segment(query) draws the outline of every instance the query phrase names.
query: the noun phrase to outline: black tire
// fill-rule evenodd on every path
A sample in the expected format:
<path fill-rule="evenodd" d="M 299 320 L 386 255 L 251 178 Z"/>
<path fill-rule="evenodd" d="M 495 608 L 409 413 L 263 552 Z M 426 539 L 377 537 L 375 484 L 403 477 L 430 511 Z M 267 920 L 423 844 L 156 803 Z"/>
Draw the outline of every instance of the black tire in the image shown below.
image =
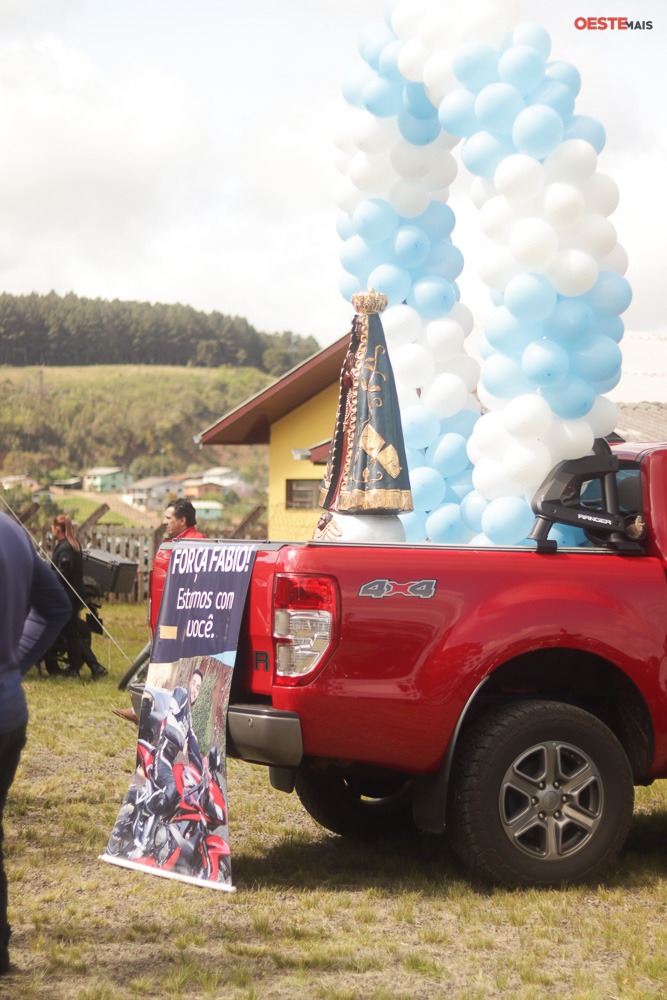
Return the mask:
<path fill-rule="evenodd" d="M 295 789 L 300 800 L 306 810 L 316 822 L 336 834 L 363 839 L 373 839 L 383 837 L 402 836 L 416 831 L 412 817 L 412 781 L 402 776 L 390 777 L 356 777 L 312 771 L 299 771 L 296 776 Z"/>
<path fill-rule="evenodd" d="M 628 758 L 616 737 L 596 716 L 568 704 L 531 699 L 504 706 L 485 715 L 464 734 L 455 755 L 450 793 L 448 830 L 453 849 L 466 865 L 485 880 L 510 886 L 523 885 L 546 886 L 589 880 L 615 856 L 624 843 L 632 817 L 634 794 L 633 778 Z"/>
<path fill-rule="evenodd" d="M 118 690 L 125 690 L 132 681 L 145 682 L 146 677 L 150 663 L 151 647 L 150 640 L 141 651 L 118 683 Z"/>

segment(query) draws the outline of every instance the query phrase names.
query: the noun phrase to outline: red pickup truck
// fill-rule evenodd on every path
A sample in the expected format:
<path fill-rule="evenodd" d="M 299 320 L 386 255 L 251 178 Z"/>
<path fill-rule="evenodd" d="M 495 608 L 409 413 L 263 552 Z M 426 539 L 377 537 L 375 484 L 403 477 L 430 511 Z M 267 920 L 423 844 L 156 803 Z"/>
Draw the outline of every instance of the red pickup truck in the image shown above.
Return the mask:
<path fill-rule="evenodd" d="M 228 712 L 228 755 L 268 766 L 272 787 L 296 794 L 314 819 L 337 834 L 370 837 L 415 831 L 446 832 L 456 853 L 481 877 L 504 884 L 557 884 L 591 877 L 621 849 L 632 818 L 634 786 L 667 777 L 667 524 L 667 445 L 609 445 L 599 441 L 592 456 L 558 464 L 532 501 L 536 516 L 532 547 L 480 548 L 422 544 L 260 543 L 252 573 Z M 154 626 L 170 550 L 174 544 L 207 545 L 207 540 L 165 544 L 154 570 L 151 617 Z M 552 540 L 554 523 L 584 528 L 587 544 L 567 547 Z"/>

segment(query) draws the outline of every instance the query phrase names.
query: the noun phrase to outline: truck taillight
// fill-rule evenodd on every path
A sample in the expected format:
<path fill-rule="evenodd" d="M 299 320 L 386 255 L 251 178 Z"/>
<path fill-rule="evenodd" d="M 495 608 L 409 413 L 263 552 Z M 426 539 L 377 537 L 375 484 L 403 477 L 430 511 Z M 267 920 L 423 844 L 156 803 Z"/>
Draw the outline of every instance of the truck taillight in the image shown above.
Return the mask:
<path fill-rule="evenodd" d="M 322 663 L 334 640 L 334 627 L 337 616 L 338 600 L 337 587 L 333 578 L 320 576 L 314 577 L 296 574 L 279 574 L 276 578 L 274 602 L 273 634 L 275 646 L 276 681 L 285 684 L 298 684 L 304 679 L 311 679 L 314 670 Z"/>

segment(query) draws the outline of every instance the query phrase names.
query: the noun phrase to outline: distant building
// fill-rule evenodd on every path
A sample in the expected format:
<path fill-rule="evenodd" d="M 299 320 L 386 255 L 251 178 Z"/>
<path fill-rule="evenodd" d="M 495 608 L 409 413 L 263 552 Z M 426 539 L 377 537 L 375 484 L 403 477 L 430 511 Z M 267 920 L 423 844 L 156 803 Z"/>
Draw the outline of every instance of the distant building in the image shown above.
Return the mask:
<path fill-rule="evenodd" d="M 196 500 L 191 502 L 195 509 L 197 522 L 212 520 L 220 520 L 224 507 L 222 503 L 218 501 Z"/>
<path fill-rule="evenodd" d="M 121 495 L 124 502 L 143 510 L 160 510 L 166 506 L 169 499 L 185 496 L 184 484 L 179 477 L 146 477 L 132 483 L 128 489 Z"/>
<path fill-rule="evenodd" d="M 122 471 L 121 468 L 117 467 L 101 467 L 89 469 L 84 476 L 84 489 L 88 491 L 99 492 L 111 492 L 125 488 L 132 482 L 133 478 L 131 474 Z"/>
<path fill-rule="evenodd" d="M 187 479 L 183 484 L 185 491 L 184 495 L 189 499 L 194 500 L 213 495 L 219 495 L 226 496 L 230 491 L 234 491 L 239 497 L 251 496 L 254 492 L 254 488 L 247 483 L 231 468 L 218 467 L 206 470 L 198 476 Z"/>

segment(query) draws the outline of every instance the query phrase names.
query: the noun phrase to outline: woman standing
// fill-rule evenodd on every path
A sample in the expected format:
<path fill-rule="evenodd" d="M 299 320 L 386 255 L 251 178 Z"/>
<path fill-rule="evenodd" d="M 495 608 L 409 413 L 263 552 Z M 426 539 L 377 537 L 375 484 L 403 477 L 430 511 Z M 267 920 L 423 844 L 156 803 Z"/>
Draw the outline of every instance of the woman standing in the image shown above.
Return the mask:
<path fill-rule="evenodd" d="M 52 562 L 60 576 L 69 597 L 72 609 L 71 617 L 62 632 L 66 640 L 69 667 L 67 672 L 73 676 L 78 676 L 85 659 L 90 668 L 93 680 L 105 675 L 107 671 L 94 657 L 90 662 L 88 657 L 84 658 L 79 625 L 79 614 L 84 602 L 81 596 L 84 590 L 83 569 L 83 561 L 80 544 L 78 540 L 71 520 L 68 515 L 57 515 L 52 522 L 52 534 L 55 545 L 52 558 Z"/>

